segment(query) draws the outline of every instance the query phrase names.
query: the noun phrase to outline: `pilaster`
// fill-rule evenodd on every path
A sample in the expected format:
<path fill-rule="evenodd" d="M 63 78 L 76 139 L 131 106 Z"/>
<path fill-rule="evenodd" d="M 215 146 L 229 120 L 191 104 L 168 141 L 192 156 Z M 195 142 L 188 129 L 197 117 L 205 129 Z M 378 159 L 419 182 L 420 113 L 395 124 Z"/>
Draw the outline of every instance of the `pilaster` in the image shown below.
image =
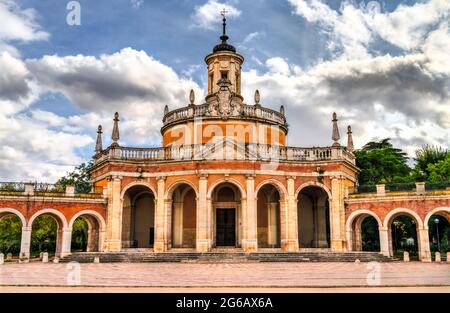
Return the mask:
<path fill-rule="evenodd" d="M 196 237 L 196 250 L 199 252 L 206 252 L 210 250 L 212 244 L 211 241 L 211 226 L 210 213 L 208 212 L 209 208 L 207 196 L 207 186 L 208 184 L 207 175 L 199 175 L 199 192 L 197 202 L 197 214 Z"/>
<path fill-rule="evenodd" d="M 246 175 L 246 189 L 247 197 L 245 205 L 242 206 L 243 216 L 243 235 L 242 246 L 245 252 L 253 252 L 257 250 L 257 211 L 255 191 L 255 179 L 254 175 Z"/>
<path fill-rule="evenodd" d="M 344 205 L 345 189 L 344 180 L 338 176 L 333 176 L 332 179 L 332 185 L 331 190 L 332 198 L 330 202 L 331 234 L 331 247 L 332 251 L 345 251 L 345 209 Z"/>
<path fill-rule="evenodd" d="M 281 212 L 281 246 L 283 250 L 288 251 L 298 251 L 299 247 L 298 240 L 298 219 L 297 204 L 295 192 L 295 177 L 291 176 L 287 176 L 287 197 L 286 202 L 282 205 Z"/>

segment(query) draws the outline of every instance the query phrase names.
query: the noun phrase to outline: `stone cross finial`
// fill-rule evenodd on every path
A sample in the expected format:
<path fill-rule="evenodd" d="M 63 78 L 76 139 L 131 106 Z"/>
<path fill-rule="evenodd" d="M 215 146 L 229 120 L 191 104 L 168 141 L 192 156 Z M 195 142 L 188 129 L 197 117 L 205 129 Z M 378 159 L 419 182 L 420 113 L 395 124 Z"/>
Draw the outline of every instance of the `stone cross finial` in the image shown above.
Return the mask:
<path fill-rule="evenodd" d="M 96 153 L 100 153 L 102 150 L 102 126 L 100 125 L 99 124 L 97 134 L 97 138 L 96 142 L 95 151 Z"/>
<path fill-rule="evenodd" d="M 351 152 L 353 152 L 354 151 L 354 147 L 352 135 L 352 129 L 350 125 L 349 125 L 347 129 L 348 140 L 347 141 L 347 150 Z"/>
<path fill-rule="evenodd" d="M 191 89 L 189 98 L 190 102 L 190 106 L 194 106 L 195 104 L 195 94 L 193 89 Z"/>
<path fill-rule="evenodd" d="M 114 124 L 112 134 L 113 145 L 117 146 L 118 145 L 118 141 L 120 138 L 118 122 L 119 122 L 119 114 L 117 111 L 114 116 Z"/>
<path fill-rule="evenodd" d="M 258 105 L 256 106 L 260 105 L 260 94 L 259 90 L 256 90 L 254 96 L 255 105 Z"/>
<path fill-rule="evenodd" d="M 340 145 L 338 141 L 339 141 L 340 137 L 339 130 L 337 122 L 338 121 L 337 116 L 337 115 L 334 111 L 333 116 L 333 120 L 332 118 L 333 126 L 333 132 L 332 134 L 333 146 L 338 146 Z"/>

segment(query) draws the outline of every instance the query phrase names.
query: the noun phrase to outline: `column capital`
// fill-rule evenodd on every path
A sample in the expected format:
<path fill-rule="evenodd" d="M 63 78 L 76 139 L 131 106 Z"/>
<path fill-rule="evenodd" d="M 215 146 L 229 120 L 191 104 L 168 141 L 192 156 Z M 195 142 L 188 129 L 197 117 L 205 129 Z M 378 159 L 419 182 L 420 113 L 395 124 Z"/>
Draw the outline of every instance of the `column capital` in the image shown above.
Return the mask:
<path fill-rule="evenodd" d="M 330 178 L 332 180 L 339 180 L 344 178 L 344 177 L 343 175 L 335 174 L 336 175 L 331 175 Z"/>
<path fill-rule="evenodd" d="M 117 175 L 110 175 L 107 179 L 107 181 L 117 181 L 117 180 L 121 181 L 123 178 L 123 176 Z"/>
<path fill-rule="evenodd" d="M 156 179 L 158 181 L 165 181 L 167 178 L 167 176 L 157 176 Z"/>
<path fill-rule="evenodd" d="M 254 180 L 256 178 L 256 174 L 245 174 L 246 179 L 249 180 Z"/>
<path fill-rule="evenodd" d="M 293 179 L 291 180 L 296 180 L 297 176 L 293 175 L 286 175 L 286 179 L 288 180 Z"/>
<path fill-rule="evenodd" d="M 200 180 L 206 180 L 208 178 L 208 174 L 206 173 L 198 173 L 197 176 L 199 179 Z"/>

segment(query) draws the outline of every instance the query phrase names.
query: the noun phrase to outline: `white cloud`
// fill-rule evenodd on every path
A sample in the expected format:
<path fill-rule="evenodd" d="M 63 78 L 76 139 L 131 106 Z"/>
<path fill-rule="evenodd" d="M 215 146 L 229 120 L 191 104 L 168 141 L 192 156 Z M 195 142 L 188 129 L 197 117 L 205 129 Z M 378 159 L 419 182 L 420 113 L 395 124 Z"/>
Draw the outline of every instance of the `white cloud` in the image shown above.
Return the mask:
<path fill-rule="evenodd" d="M 245 38 L 244 37 L 243 44 L 247 44 L 255 39 L 259 37 L 261 37 L 265 35 L 265 33 L 261 32 L 251 32 L 253 33 L 249 33 Z"/>
<path fill-rule="evenodd" d="M 320 0 L 288 0 L 295 9 L 295 13 L 305 18 L 308 22 L 318 24 L 329 37 L 329 47 L 335 55 L 349 60 L 357 58 L 365 58 L 373 56 L 373 52 L 368 48 L 376 39 L 380 38 L 404 50 L 410 51 L 419 48 L 430 29 L 450 16 L 450 2 L 446 0 L 430 0 L 425 3 L 417 3 L 411 6 L 401 4 L 392 12 L 383 12 L 376 10 L 372 10 L 362 5 L 358 7 L 352 2 L 343 2 L 339 10 L 334 10 Z"/>
<path fill-rule="evenodd" d="M 211 30 L 215 29 L 216 25 L 222 22 L 221 12 L 225 9 L 228 13 L 226 14 L 227 18 L 235 18 L 241 16 L 241 11 L 239 10 L 229 2 L 220 2 L 216 0 L 209 0 L 201 6 L 195 6 L 195 11 L 191 18 L 193 21 L 195 27 Z"/>
<path fill-rule="evenodd" d="M 131 2 L 132 7 L 135 8 L 139 8 L 143 3 L 144 5 L 144 0 L 130 0 Z"/>
<path fill-rule="evenodd" d="M 268 68 L 269 72 L 275 74 L 279 74 L 288 76 L 290 74 L 290 70 L 289 65 L 283 58 L 279 57 L 275 57 L 267 60 L 266 61 L 266 67 Z"/>
<path fill-rule="evenodd" d="M 43 87 L 54 92 L 60 92 L 70 99 L 72 103 L 87 111 L 94 111 L 105 118 L 112 116 L 116 110 L 124 117 L 121 126 L 124 135 L 130 142 L 139 144 L 151 142 L 159 145 L 160 141 L 159 128 L 161 124 L 163 110 L 166 103 L 172 109 L 186 105 L 188 101 L 188 93 L 190 89 L 196 90 L 197 99 L 201 99 L 202 91 L 198 85 L 190 79 L 178 76 L 174 70 L 156 60 L 143 51 L 137 51 L 127 47 L 119 52 L 109 55 L 103 55 L 98 58 L 83 55 L 60 57 L 55 55 L 27 61 L 28 67 Z"/>
<path fill-rule="evenodd" d="M 11 53 L 18 54 L 17 49 L 7 43 L 10 41 L 15 40 L 26 42 L 40 40 L 45 40 L 49 38 L 49 34 L 41 29 L 36 21 L 37 15 L 34 9 L 21 9 L 15 1 L 11 0 L 0 0 L 0 19 L 1 23 L 0 32 L 0 50 L 7 51 Z"/>

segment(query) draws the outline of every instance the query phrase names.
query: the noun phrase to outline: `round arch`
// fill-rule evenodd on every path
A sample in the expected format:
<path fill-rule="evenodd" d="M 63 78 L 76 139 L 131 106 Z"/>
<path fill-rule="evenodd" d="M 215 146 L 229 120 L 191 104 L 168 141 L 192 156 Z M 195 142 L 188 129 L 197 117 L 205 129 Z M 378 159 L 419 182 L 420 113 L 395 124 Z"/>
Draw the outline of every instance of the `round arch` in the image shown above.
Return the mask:
<path fill-rule="evenodd" d="M 27 225 L 26 219 L 25 218 L 21 212 L 15 209 L 11 208 L 0 208 L 0 214 L 5 213 L 13 214 L 19 217 L 21 221 L 22 225 L 22 227 L 26 227 Z"/>
<path fill-rule="evenodd" d="M 84 215 L 86 215 L 94 217 L 97 221 L 98 222 L 100 227 L 100 231 L 102 231 L 106 230 L 106 222 L 105 222 L 103 217 L 97 211 L 91 210 L 84 210 L 75 214 L 70 221 L 68 226 L 71 230 L 76 219 Z"/>
<path fill-rule="evenodd" d="M 257 196 L 260 189 L 266 185 L 271 185 L 276 188 L 280 196 L 280 201 L 285 200 L 287 195 L 287 191 L 285 187 L 282 183 L 277 180 L 273 179 L 268 179 L 259 183 L 257 187 L 255 189 L 255 195 Z"/>
<path fill-rule="evenodd" d="M 355 219 L 361 215 L 369 215 L 373 217 L 374 217 L 377 222 L 379 227 L 382 227 L 383 225 L 381 220 L 378 215 L 374 212 L 366 209 L 360 209 L 362 210 L 358 210 L 351 213 L 347 219 L 346 224 L 346 230 L 348 231 L 352 231 L 352 225 Z"/>
<path fill-rule="evenodd" d="M 423 228 L 423 222 L 419 215 L 414 211 L 410 209 L 404 208 L 397 208 L 395 209 L 390 211 L 386 216 L 384 220 L 383 226 L 385 227 L 389 227 L 392 220 L 392 219 L 398 215 L 400 215 L 403 213 L 412 217 L 413 217 L 417 224 L 418 228 Z"/>
<path fill-rule="evenodd" d="M 35 219 L 40 216 L 46 214 L 53 215 L 60 219 L 61 224 L 62 222 L 62 227 L 64 228 L 68 228 L 68 223 L 66 217 L 60 212 L 54 209 L 44 209 L 36 212 L 30 219 L 28 223 L 28 226 L 31 227 Z"/>
<path fill-rule="evenodd" d="M 212 197 L 212 194 L 215 188 L 221 184 L 228 183 L 234 185 L 238 188 L 241 194 L 241 199 L 244 198 L 246 198 L 247 195 L 245 189 L 240 182 L 234 179 L 220 179 L 216 181 L 209 187 L 209 189 L 207 195 L 208 199 Z"/>
<path fill-rule="evenodd" d="M 425 229 L 429 229 L 428 228 L 429 219 L 434 215 L 439 213 L 444 212 L 450 215 L 450 207 L 437 207 L 429 212 L 425 217 L 423 226 L 424 226 Z M 450 224 L 450 219 L 447 218 L 449 222 Z M 446 217 L 445 215 L 444 217 Z"/>
<path fill-rule="evenodd" d="M 123 200 L 127 191 L 131 188 L 135 186 L 143 186 L 149 188 L 156 198 L 156 194 L 157 195 L 156 191 L 152 185 L 147 182 L 141 181 L 135 181 L 130 183 L 125 186 L 121 193 L 121 200 Z"/>
<path fill-rule="evenodd" d="M 332 197 L 331 192 L 326 185 L 323 184 L 318 182 L 312 181 L 311 181 L 303 184 L 298 187 L 295 193 L 295 197 L 297 201 L 298 200 L 298 196 L 299 194 L 302 190 L 303 189 L 307 187 L 318 187 L 322 189 L 326 192 L 328 196 L 328 200 L 331 201 Z"/>
<path fill-rule="evenodd" d="M 191 182 L 187 180 L 177 180 L 170 185 L 165 194 L 165 199 L 172 199 L 173 192 L 180 186 L 184 184 L 185 184 L 192 188 L 196 196 L 198 195 L 198 192 L 196 186 Z"/>

